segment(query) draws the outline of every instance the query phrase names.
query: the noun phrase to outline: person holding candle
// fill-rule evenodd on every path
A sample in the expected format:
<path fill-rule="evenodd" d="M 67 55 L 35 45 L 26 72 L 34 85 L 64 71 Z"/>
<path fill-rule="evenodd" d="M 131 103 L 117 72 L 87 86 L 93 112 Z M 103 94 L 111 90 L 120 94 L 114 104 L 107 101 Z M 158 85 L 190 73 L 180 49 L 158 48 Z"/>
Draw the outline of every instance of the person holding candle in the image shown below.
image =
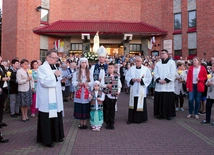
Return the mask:
<path fill-rule="evenodd" d="M 19 105 L 17 101 L 18 97 L 18 85 L 16 76 L 17 72 L 17 71 L 19 68 L 19 60 L 15 59 L 14 59 L 11 61 L 12 65 L 9 69 L 10 70 L 7 70 L 11 72 L 11 76 L 9 88 L 10 100 L 10 107 L 11 117 L 17 117 L 19 114 L 20 116 L 19 111 Z"/>
<path fill-rule="evenodd" d="M 182 83 L 185 82 L 186 78 L 186 72 L 184 71 L 185 67 L 184 69 L 184 65 L 180 60 L 177 64 L 177 71 L 175 77 L 176 75 L 174 87 L 175 87 L 175 92 L 174 90 L 175 96 L 175 101 L 174 99 L 176 107 L 175 110 L 177 111 L 181 110 L 180 111 L 184 112 L 185 111 L 183 107 L 184 100 L 185 94 L 185 92 L 183 88 Z M 180 108 L 179 110 L 178 102 L 179 100 L 180 102 Z"/>
<path fill-rule="evenodd" d="M 212 106 L 214 102 L 214 62 L 212 65 L 212 71 L 211 73 L 207 75 L 208 81 L 207 79 L 206 86 L 208 87 L 207 94 L 206 109 L 206 119 L 201 122 L 203 124 L 210 124 L 211 121 L 211 114 Z M 211 124 L 213 127 L 214 125 L 214 120 Z"/>
<path fill-rule="evenodd" d="M 8 91 L 7 87 L 8 85 L 8 81 L 11 79 L 9 78 L 11 77 L 7 76 L 6 71 L 3 65 L 0 65 L 0 78 L 1 76 L 0 81 L 0 128 L 5 127 L 3 126 L 7 126 L 7 124 L 2 122 L 3 121 L 4 105 L 6 99 L 8 95 Z"/>
<path fill-rule="evenodd" d="M 34 84 L 32 76 L 28 73 L 28 69 L 29 61 L 25 59 L 22 59 L 20 62 L 21 67 L 17 72 L 16 76 L 18 84 L 18 100 L 21 107 L 22 117 L 22 121 L 25 122 L 29 120 L 28 117 L 28 107 L 31 105 L 32 101 L 32 91 L 34 91 Z"/>
<path fill-rule="evenodd" d="M 36 111 L 36 92 L 37 80 L 38 76 L 37 78 L 37 72 L 39 64 L 37 60 L 32 60 L 30 66 L 31 64 L 31 69 L 33 70 L 28 70 L 29 75 L 33 75 L 32 76 L 34 83 L 34 91 L 32 93 L 32 103 L 30 109 L 31 107 L 31 117 L 35 117 Z"/>
<path fill-rule="evenodd" d="M 189 113 L 187 116 L 187 118 L 189 118 L 193 117 L 193 108 L 194 110 L 194 114 L 196 119 L 199 119 L 198 112 L 200 106 L 201 94 L 205 89 L 205 85 L 204 84 L 207 78 L 207 72 L 204 66 L 201 65 L 200 62 L 199 58 L 195 57 L 193 59 L 193 66 L 190 66 L 188 71 L 187 78 L 186 86 L 187 90 L 189 93 L 189 104 L 188 102 L 189 108 Z M 195 108 L 194 105 L 194 100 L 195 102 Z"/>

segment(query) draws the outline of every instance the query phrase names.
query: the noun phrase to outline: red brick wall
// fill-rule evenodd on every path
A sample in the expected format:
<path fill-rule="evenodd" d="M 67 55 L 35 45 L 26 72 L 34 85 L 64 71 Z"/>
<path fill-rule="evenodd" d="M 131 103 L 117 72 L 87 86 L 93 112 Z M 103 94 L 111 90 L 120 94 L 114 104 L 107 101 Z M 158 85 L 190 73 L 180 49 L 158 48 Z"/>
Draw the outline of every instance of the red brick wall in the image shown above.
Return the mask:
<path fill-rule="evenodd" d="M 157 50 L 163 49 L 163 40 L 173 39 L 173 35 L 172 34 L 174 30 L 173 23 L 174 19 L 173 18 L 173 0 L 156 0 L 155 2 L 150 0 L 143 0 L 141 4 L 142 8 L 141 20 L 146 23 L 153 25 L 167 31 L 167 36 L 165 37 L 159 38 L 161 39 L 157 41 L 160 42 L 160 46 L 159 47 L 156 45 L 157 46 L 156 49 Z"/>
<path fill-rule="evenodd" d="M 208 61 L 212 55 L 213 57 L 214 55 L 214 1 L 212 0 L 205 0 L 201 1 L 197 1 L 197 12 L 196 10 L 197 16 L 197 51 L 199 58 L 206 57 Z M 204 56 L 204 53 L 206 53 L 206 56 Z"/>
<path fill-rule="evenodd" d="M 1 48 L 2 52 L 2 56 L 4 60 L 15 57 L 17 48 L 16 42 L 17 40 L 17 5 L 17 0 L 4 0 L 3 3 L 3 9 L 2 24 L 3 22 L 2 29 L 2 49 Z M 8 7 L 10 7 L 10 9 L 4 9 Z M 14 11 L 11 11 L 12 10 Z"/>
<path fill-rule="evenodd" d="M 117 21 L 138 22 L 142 21 L 158 27 L 168 31 L 168 35 L 160 40 L 161 44 L 159 49 L 163 49 L 163 40 L 169 39 L 173 39 L 174 24 L 173 4 L 173 0 L 116 0 L 74 0 L 52 1 L 50 0 L 50 7 L 49 22 L 51 23 L 60 20 L 82 20 L 95 21 L 100 20 Z M 35 8 L 41 5 L 41 0 L 19 0 L 21 1 L 13 0 L 4 0 L 3 5 L 3 30 L 2 35 L 3 39 L 2 46 L 3 59 L 11 59 L 16 56 L 20 58 L 26 58 L 30 60 L 35 59 L 39 59 L 40 49 L 40 42 L 39 35 L 33 33 L 32 29 L 40 26 L 40 16 L 41 12 L 37 12 Z M 197 1 L 197 40 L 198 56 L 202 57 L 205 52 L 207 58 L 213 55 L 214 35 L 213 31 L 214 23 L 213 17 L 214 9 L 214 1 L 206 0 L 202 1 Z M 188 36 L 187 38 L 188 21 L 187 0 L 182 0 L 182 44 L 183 57 L 188 56 Z M 51 37 L 49 40 L 49 50 L 54 47 L 53 41 L 57 38 Z"/>
<path fill-rule="evenodd" d="M 140 22 L 141 20 L 141 0 L 72 0 L 74 1 L 68 0 L 63 0 L 62 13 L 62 19 L 66 20 L 70 19 L 71 20 L 95 20 L 93 21 L 100 20 L 108 20 L 119 21 Z"/>
<path fill-rule="evenodd" d="M 8 59 L 10 60 L 18 55 L 19 59 L 25 58 L 31 61 L 33 59 L 39 59 L 40 51 L 39 35 L 34 34 L 32 30 L 33 28 L 41 26 L 40 25 L 40 12 L 36 12 L 36 7 L 40 5 L 41 4 L 40 0 L 26 1 L 8 0 L 4 0 L 3 3 L 3 31 L 2 35 L 3 39 L 2 46 L 3 55 L 3 59 Z"/>

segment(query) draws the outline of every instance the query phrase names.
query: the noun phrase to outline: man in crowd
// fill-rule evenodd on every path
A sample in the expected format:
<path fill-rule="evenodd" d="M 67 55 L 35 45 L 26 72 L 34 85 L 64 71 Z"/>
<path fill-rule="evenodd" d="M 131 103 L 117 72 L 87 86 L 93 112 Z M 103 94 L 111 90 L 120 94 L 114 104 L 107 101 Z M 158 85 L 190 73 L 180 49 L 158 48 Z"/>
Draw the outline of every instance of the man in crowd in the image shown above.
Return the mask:
<path fill-rule="evenodd" d="M 129 83 L 130 87 L 130 93 L 129 106 L 128 119 L 127 124 L 134 123 L 139 123 L 146 122 L 148 119 L 147 113 L 146 96 L 147 92 L 147 88 L 150 83 L 152 79 L 152 76 L 150 70 L 146 67 L 142 65 L 142 58 L 138 56 L 135 59 L 136 66 L 131 67 L 128 71 L 125 78 L 128 83 Z"/>
<path fill-rule="evenodd" d="M 54 146 L 53 142 L 62 142 L 64 137 L 63 121 L 62 119 L 64 112 L 62 93 L 61 83 L 62 77 L 61 78 L 61 73 L 58 69 L 55 64 L 59 58 L 56 52 L 54 51 L 48 51 L 46 55 L 46 60 L 38 69 L 37 95 L 36 96 L 36 108 L 37 106 L 39 112 L 38 115 L 37 137 L 37 142 L 40 142 L 48 147 L 52 147 Z M 55 95 L 52 94 L 57 94 Z"/>
<path fill-rule="evenodd" d="M 91 79 L 93 79 L 93 81 L 97 81 L 97 80 L 101 82 L 101 81 L 104 77 L 107 72 L 107 68 L 108 66 L 105 62 L 106 57 L 107 53 L 106 49 L 102 46 L 97 50 L 98 58 L 98 63 L 97 63 L 91 67 Z"/>
<path fill-rule="evenodd" d="M 9 90 L 10 96 L 10 107 L 11 117 L 17 117 L 19 114 L 20 116 L 19 111 L 19 105 L 17 101 L 18 93 L 18 85 L 16 77 L 17 70 L 19 69 L 19 60 L 15 59 L 14 59 L 11 61 L 12 65 L 9 69 L 10 73 L 11 71 L 11 76 L 9 89 L 11 90 Z"/>
<path fill-rule="evenodd" d="M 155 88 L 154 103 L 154 115 L 158 117 L 159 118 L 166 118 L 167 120 L 171 120 L 171 117 L 175 117 L 175 113 L 174 96 L 174 83 L 176 71 L 176 66 L 174 60 L 170 59 L 169 54 L 167 50 L 162 50 L 160 54 L 161 54 L 161 60 L 156 63 L 154 70 L 154 79 L 156 82 Z"/>

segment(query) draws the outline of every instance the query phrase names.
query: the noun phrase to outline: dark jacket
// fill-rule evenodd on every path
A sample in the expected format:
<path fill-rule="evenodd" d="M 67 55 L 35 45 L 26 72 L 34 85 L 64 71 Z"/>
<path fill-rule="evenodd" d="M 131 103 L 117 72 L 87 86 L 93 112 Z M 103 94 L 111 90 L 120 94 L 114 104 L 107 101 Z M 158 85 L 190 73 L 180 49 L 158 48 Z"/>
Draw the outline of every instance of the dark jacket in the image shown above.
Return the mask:
<path fill-rule="evenodd" d="M 16 75 L 17 71 L 12 68 L 8 69 L 10 70 L 7 70 L 11 72 L 11 76 L 10 79 L 11 77 L 9 87 L 10 89 L 9 93 L 12 94 L 18 94 L 18 84 L 16 80 Z"/>
<path fill-rule="evenodd" d="M 0 88 L 3 88 L 4 82 L 2 79 L 3 79 L 4 76 L 5 78 L 6 72 L 5 67 L 2 65 L 0 65 L 0 77 L 1 75 L 0 82 Z"/>

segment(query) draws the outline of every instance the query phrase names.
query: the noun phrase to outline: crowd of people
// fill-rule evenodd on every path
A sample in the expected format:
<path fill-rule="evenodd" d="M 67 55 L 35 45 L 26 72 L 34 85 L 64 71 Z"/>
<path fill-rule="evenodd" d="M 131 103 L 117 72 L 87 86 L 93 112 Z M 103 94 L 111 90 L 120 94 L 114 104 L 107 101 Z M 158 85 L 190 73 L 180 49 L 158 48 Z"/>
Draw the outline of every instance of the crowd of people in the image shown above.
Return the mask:
<path fill-rule="evenodd" d="M 11 61 L 2 61 L 2 57 L 0 57 L 0 128 L 7 126 L 3 121 L 3 114 L 5 109 L 9 108 L 11 117 L 17 117 L 21 116 L 21 121 L 26 123 L 29 119 L 29 115 L 33 118 L 38 116 L 37 141 L 49 147 L 53 147 L 55 142 L 64 142 L 64 136 L 63 121 L 64 111 L 63 102 L 74 101 L 74 118 L 79 120 L 79 129 L 87 129 L 89 124 L 92 131 L 100 131 L 104 123 L 107 130 L 115 130 L 115 116 L 117 108 L 117 100 L 121 91 L 129 95 L 127 124 L 136 123 L 140 123 L 148 121 L 146 99 L 149 94 L 154 100 L 154 118 L 171 120 L 175 116 L 178 111 L 184 112 L 184 99 L 188 97 L 188 107 L 189 113 L 186 118 L 194 117 L 199 120 L 199 114 L 206 114 L 206 118 L 201 123 L 214 125 L 211 121 L 211 111 L 214 100 L 214 57 L 211 58 L 210 62 L 194 57 L 192 61 L 181 58 L 177 61 L 173 60 L 167 50 L 162 50 L 159 56 L 126 55 L 110 57 L 106 58 L 108 51 L 102 46 L 97 50 L 98 58 L 98 63 L 92 64 L 87 58 L 71 54 L 68 56 L 59 57 L 56 51 L 48 51 L 44 63 L 39 60 L 34 60 L 30 62 L 25 59 L 20 60 L 16 58 Z M 0 132 L 0 142 L 3 143 L 10 141 L 4 138 Z M 28 113 L 30 108 L 30 115 Z"/>

